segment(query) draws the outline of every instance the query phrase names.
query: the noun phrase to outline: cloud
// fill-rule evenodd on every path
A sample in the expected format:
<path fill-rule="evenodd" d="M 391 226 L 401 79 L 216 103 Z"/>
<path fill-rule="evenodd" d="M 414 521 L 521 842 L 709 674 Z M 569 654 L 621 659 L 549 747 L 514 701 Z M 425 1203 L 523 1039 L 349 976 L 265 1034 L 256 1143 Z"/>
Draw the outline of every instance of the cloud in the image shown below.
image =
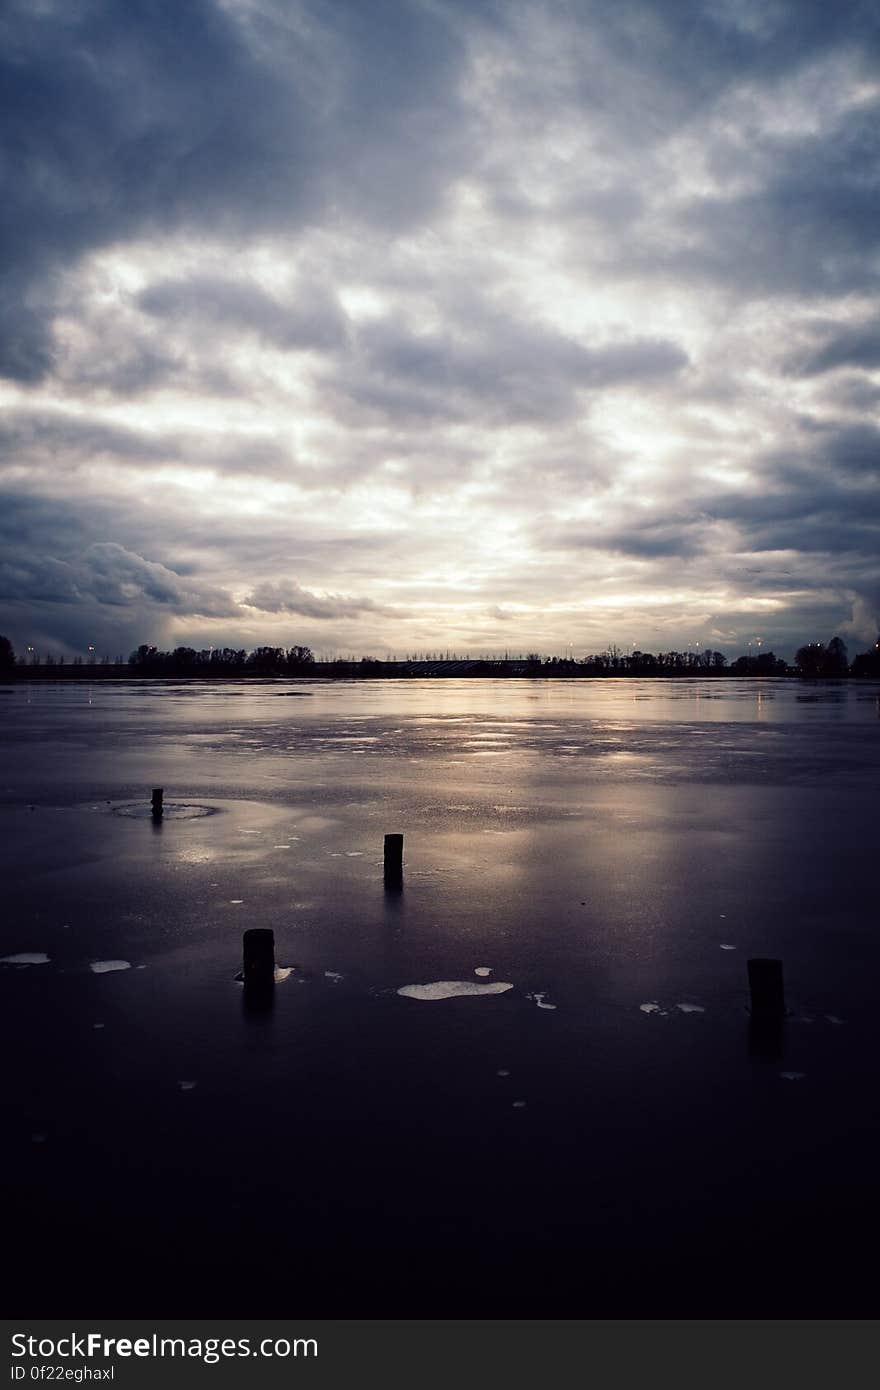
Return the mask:
<path fill-rule="evenodd" d="M 82 602 L 120 608 L 153 605 L 178 613 L 193 613 L 208 617 L 228 617 L 237 611 L 229 596 L 212 586 L 188 580 L 158 562 L 149 561 L 114 542 L 94 543 L 74 560 L 61 560 L 51 556 L 28 558 L 20 555 L 13 561 L 0 563 L 0 599 L 32 598 L 40 601 L 65 604 Z"/>
<path fill-rule="evenodd" d="M 20 381 L 38 380 L 52 365 L 51 301 L 56 275 L 88 252 L 138 235 L 190 230 L 237 237 L 301 226 L 339 203 L 360 218 L 383 225 L 427 215 L 443 195 L 448 161 L 461 158 L 463 112 L 453 78 L 463 53 L 449 26 L 423 6 L 378 0 L 368 11 L 343 0 L 330 13 L 318 5 L 247 8 L 195 0 L 169 10 L 145 0 L 81 0 L 62 9 L 13 0 L 4 13 L 0 73 L 4 139 L 16 162 L 0 216 L 0 252 L 5 270 L 1 295 L 8 327 L 0 369 Z"/>
<path fill-rule="evenodd" d="M 308 285 L 294 293 L 292 302 L 287 304 L 248 281 L 205 276 L 163 281 L 152 284 L 138 296 L 138 306 L 150 315 L 169 320 L 194 322 L 210 331 L 222 331 L 230 327 L 252 332 L 281 348 L 326 350 L 343 346 L 346 335 L 345 317 L 333 295 L 325 288 Z"/>
<path fill-rule="evenodd" d="M 374 408 L 382 415 L 437 419 L 472 419 L 484 412 L 487 418 L 500 421 L 563 420 L 581 413 L 580 393 L 636 384 L 644 387 L 680 372 L 689 362 L 685 351 L 669 340 L 635 338 L 594 347 L 535 323 L 524 322 L 480 303 L 478 291 L 465 314 L 452 319 L 457 331 L 423 331 L 413 324 L 389 317 L 365 327 L 357 336 L 354 361 L 341 362 L 332 383 L 341 396 Z"/>
<path fill-rule="evenodd" d="M 880 321 L 872 320 L 870 322 L 839 327 L 833 323 L 814 326 L 815 337 L 825 337 L 823 341 L 791 360 L 791 370 L 802 376 L 816 376 L 835 371 L 843 367 L 860 368 L 868 370 L 880 367 Z"/>
<path fill-rule="evenodd" d="M 103 632 L 115 651 L 145 640 L 235 643 L 295 640 L 374 652 L 403 628 L 412 646 L 598 644 L 617 639 L 684 645 L 703 623 L 730 634 L 760 618 L 787 649 L 877 608 L 879 290 L 876 223 L 879 12 L 855 1 L 584 0 L 375 0 L 196 0 L 166 8 L 147 0 L 9 0 L 0 17 L 0 85 L 6 198 L 0 208 L 0 348 L 3 631 L 71 644 Z"/>
<path fill-rule="evenodd" d="M 269 613 L 294 613 L 302 616 L 323 620 L 355 617 L 364 613 L 393 613 L 392 608 L 380 606 L 368 599 L 357 599 L 336 594 L 320 595 L 309 591 L 293 580 L 284 580 L 276 582 L 263 582 L 242 602 L 247 606 Z"/>

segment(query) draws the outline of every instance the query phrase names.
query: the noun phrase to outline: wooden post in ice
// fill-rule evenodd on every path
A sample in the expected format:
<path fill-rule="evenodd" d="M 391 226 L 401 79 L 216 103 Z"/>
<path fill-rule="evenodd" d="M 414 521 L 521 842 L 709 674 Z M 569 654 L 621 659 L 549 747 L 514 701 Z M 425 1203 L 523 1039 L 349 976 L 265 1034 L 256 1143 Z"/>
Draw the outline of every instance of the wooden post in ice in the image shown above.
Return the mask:
<path fill-rule="evenodd" d="M 747 961 L 752 1017 L 757 1021 L 769 1023 L 780 1022 L 785 1016 L 782 961 L 775 959 L 754 958 Z"/>
<path fill-rule="evenodd" d="M 274 983 L 275 960 L 274 949 L 274 933 L 272 929 L 264 928 L 253 928 L 245 931 L 243 935 L 243 980 L 245 985 L 268 985 Z"/>
<path fill-rule="evenodd" d="M 395 888 L 402 888 L 403 876 L 403 834 L 396 833 L 394 834 L 386 834 L 384 838 L 384 881 L 386 887 Z"/>
<path fill-rule="evenodd" d="M 154 819 L 161 819 L 163 815 L 163 788 L 154 788 L 152 791 L 152 815 Z"/>

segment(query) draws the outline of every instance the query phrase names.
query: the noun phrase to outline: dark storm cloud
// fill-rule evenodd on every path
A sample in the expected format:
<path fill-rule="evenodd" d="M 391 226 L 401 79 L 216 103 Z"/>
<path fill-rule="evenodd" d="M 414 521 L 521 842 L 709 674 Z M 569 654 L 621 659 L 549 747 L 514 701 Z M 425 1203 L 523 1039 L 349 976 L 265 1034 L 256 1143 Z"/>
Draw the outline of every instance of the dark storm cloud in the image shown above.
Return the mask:
<path fill-rule="evenodd" d="M 65 474 L 72 474 L 98 462 L 115 467 L 117 492 L 136 485 L 126 471 L 180 464 L 190 470 L 198 468 L 229 475 L 256 475 L 267 478 L 282 477 L 305 488 L 320 488 L 328 480 L 309 467 L 299 467 L 293 453 L 285 441 L 241 431 L 217 435 L 194 430 L 144 430 L 83 417 L 59 410 L 35 411 L 12 411 L 0 425 L 0 472 L 25 468 L 35 486 L 41 478 L 59 485 Z M 69 499 L 73 512 L 80 510 L 76 496 Z M 92 505 L 91 499 L 81 505 L 87 511 Z"/>
<path fill-rule="evenodd" d="M 700 240 L 673 259 L 680 271 L 710 276 L 723 283 L 780 294 L 795 291 L 804 296 L 878 289 L 880 272 L 870 249 L 878 246 L 877 206 L 880 180 L 880 105 L 848 114 L 831 129 L 805 137 L 766 139 L 748 153 L 764 185 L 756 192 L 732 197 L 709 197 L 692 203 L 679 218 L 682 230 Z"/>
<path fill-rule="evenodd" d="M 830 465 L 835 476 L 853 475 L 853 480 L 857 482 L 861 477 L 867 482 L 866 474 L 880 475 L 880 429 L 870 424 L 848 424 L 833 420 L 818 420 L 809 422 L 809 428 L 816 438 L 813 456 L 817 466 Z"/>
<path fill-rule="evenodd" d="M 0 465 L 44 465 L 59 473 L 76 469 L 85 461 L 108 458 L 121 462 L 127 460 L 142 462 L 167 457 L 167 446 L 145 433 L 127 427 L 111 425 L 62 411 L 12 411 L 0 424 Z"/>
<path fill-rule="evenodd" d="M 93 543 L 75 559 L 63 560 L 49 556 L 31 557 L 20 553 L 16 559 L 0 561 L 0 600 L 9 601 L 29 598 L 55 603 L 81 603 L 123 608 L 155 605 L 175 613 L 195 613 L 208 617 L 227 617 L 238 611 L 229 596 L 213 586 L 201 584 L 185 578 L 160 563 L 150 561 L 114 542 Z"/>
<path fill-rule="evenodd" d="M 294 295 L 293 302 L 286 304 L 255 285 L 244 281 L 205 276 L 194 276 L 187 279 L 165 280 L 151 286 L 138 296 L 139 307 L 149 314 L 174 321 L 190 321 L 216 331 L 231 327 L 252 331 L 278 347 L 326 350 L 341 347 L 346 341 L 346 319 L 336 299 L 327 289 L 309 285 Z"/>
<path fill-rule="evenodd" d="M 243 600 L 244 605 L 269 613 L 291 613 L 315 619 L 333 619 L 354 617 L 366 612 L 390 614 L 393 610 L 366 599 L 359 599 L 338 595 L 320 595 L 310 592 L 295 581 L 287 579 L 276 582 L 265 582 L 257 586 L 251 594 Z"/>
<path fill-rule="evenodd" d="M 341 367 L 334 386 L 342 395 L 390 414 L 405 410 L 428 417 L 472 418 L 475 408 L 506 420 L 562 419 L 579 411 L 578 393 L 637 383 L 644 386 L 680 372 L 689 363 L 686 353 L 672 341 L 637 339 L 591 348 L 571 338 L 502 314 L 471 313 L 458 334 L 446 331 L 424 332 L 392 318 L 363 328 L 358 336 L 356 360 Z"/>
<path fill-rule="evenodd" d="M 419 4 L 297 4 L 248 22 L 234 7 L 196 0 L 165 6 L 150 0 L 80 0 L 34 7 L 29 0 L 12 1 L 0 22 L 0 87 L 6 185 L 0 211 L 0 259 L 4 268 L 0 297 L 5 323 L 0 372 L 24 381 L 39 379 L 53 362 L 49 327 L 53 276 L 87 251 L 138 236 L 187 228 L 234 236 L 301 225 L 335 203 L 375 223 L 400 225 L 426 214 L 443 194 L 449 163 L 461 158 L 462 120 L 454 82 L 462 51 L 447 25 Z"/>
<path fill-rule="evenodd" d="M 841 327 L 834 324 L 814 325 L 814 336 L 823 340 L 812 347 L 791 358 L 790 372 L 806 377 L 820 375 L 835 371 L 842 367 L 869 369 L 880 367 L 880 320 Z"/>
<path fill-rule="evenodd" d="M 564 0 L 539 0 L 539 4 L 495 5 L 495 16 L 514 36 L 504 56 L 517 55 L 499 82 L 498 97 L 533 121 L 545 121 L 565 109 L 579 110 L 610 145 L 631 154 L 633 147 L 652 146 L 716 106 L 729 90 L 744 82 L 768 88 L 810 64 L 837 52 L 870 59 L 880 51 L 880 24 L 874 7 L 857 0 L 829 6 L 821 0 L 781 0 L 769 6 L 762 0 L 726 0 L 721 4 L 700 0 L 586 0 L 575 6 Z"/>

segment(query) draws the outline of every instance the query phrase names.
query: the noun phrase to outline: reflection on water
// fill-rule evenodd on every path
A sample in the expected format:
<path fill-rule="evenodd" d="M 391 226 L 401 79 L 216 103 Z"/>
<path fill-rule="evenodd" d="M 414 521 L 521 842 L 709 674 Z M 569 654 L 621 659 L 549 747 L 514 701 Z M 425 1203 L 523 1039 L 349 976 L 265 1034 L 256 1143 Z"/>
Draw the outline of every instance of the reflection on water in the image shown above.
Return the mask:
<path fill-rule="evenodd" d="M 628 725 L 645 721 L 732 722 L 755 721 L 794 722 L 839 717 L 860 720 L 880 714 L 880 697 L 876 682 L 813 682 L 765 679 L 609 679 L 570 681 L 535 679 L 471 680 L 388 680 L 345 682 L 317 680 L 235 683 L 114 682 L 87 690 L 78 684 L 13 686 L 8 710 L 29 706 L 36 710 L 124 717 L 162 716 L 173 709 L 174 722 L 181 725 L 218 722 L 225 739 L 252 740 L 253 728 L 231 728 L 226 712 L 230 700 L 235 700 L 235 721 L 283 729 L 329 717 L 363 724 L 392 714 L 438 728 L 479 718 L 483 737 L 503 738 L 507 731 L 559 727 L 545 722 L 555 714 L 564 727 L 573 719 L 620 720 Z M 327 737 L 353 742 L 384 737 L 375 730 L 336 730 Z M 280 708 L 278 694 L 310 696 Z M 188 732 L 191 739 L 211 736 Z"/>

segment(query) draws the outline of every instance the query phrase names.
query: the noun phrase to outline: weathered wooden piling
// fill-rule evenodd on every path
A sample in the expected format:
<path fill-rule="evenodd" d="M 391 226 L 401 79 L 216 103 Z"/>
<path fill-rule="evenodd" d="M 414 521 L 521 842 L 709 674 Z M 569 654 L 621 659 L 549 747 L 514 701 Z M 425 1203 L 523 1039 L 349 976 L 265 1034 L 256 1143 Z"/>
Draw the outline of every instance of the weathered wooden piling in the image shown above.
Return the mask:
<path fill-rule="evenodd" d="M 752 1018 L 756 1021 L 769 1024 L 778 1023 L 785 1017 L 785 1011 L 782 961 L 775 959 L 752 958 L 747 961 Z"/>
<path fill-rule="evenodd" d="M 152 807 L 152 814 L 154 819 L 161 819 L 163 815 L 163 788 L 154 788 L 152 791 L 152 797 L 151 801 Z"/>
<path fill-rule="evenodd" d="M 403 876 L 403 833 L 385 834 L 384 841 L 384 881 L 386 887 L 395 888 L 402 888 Z"/>
<path fill-rule="evenodd" d="M 274 933 L 272 929 L 264 928 L 253 928 L 245 931 L 243 935 L 243 967 L 242 976 L 245 985 L 262 986 L 274 984 L 275 961 L 274 946 Z"/>

